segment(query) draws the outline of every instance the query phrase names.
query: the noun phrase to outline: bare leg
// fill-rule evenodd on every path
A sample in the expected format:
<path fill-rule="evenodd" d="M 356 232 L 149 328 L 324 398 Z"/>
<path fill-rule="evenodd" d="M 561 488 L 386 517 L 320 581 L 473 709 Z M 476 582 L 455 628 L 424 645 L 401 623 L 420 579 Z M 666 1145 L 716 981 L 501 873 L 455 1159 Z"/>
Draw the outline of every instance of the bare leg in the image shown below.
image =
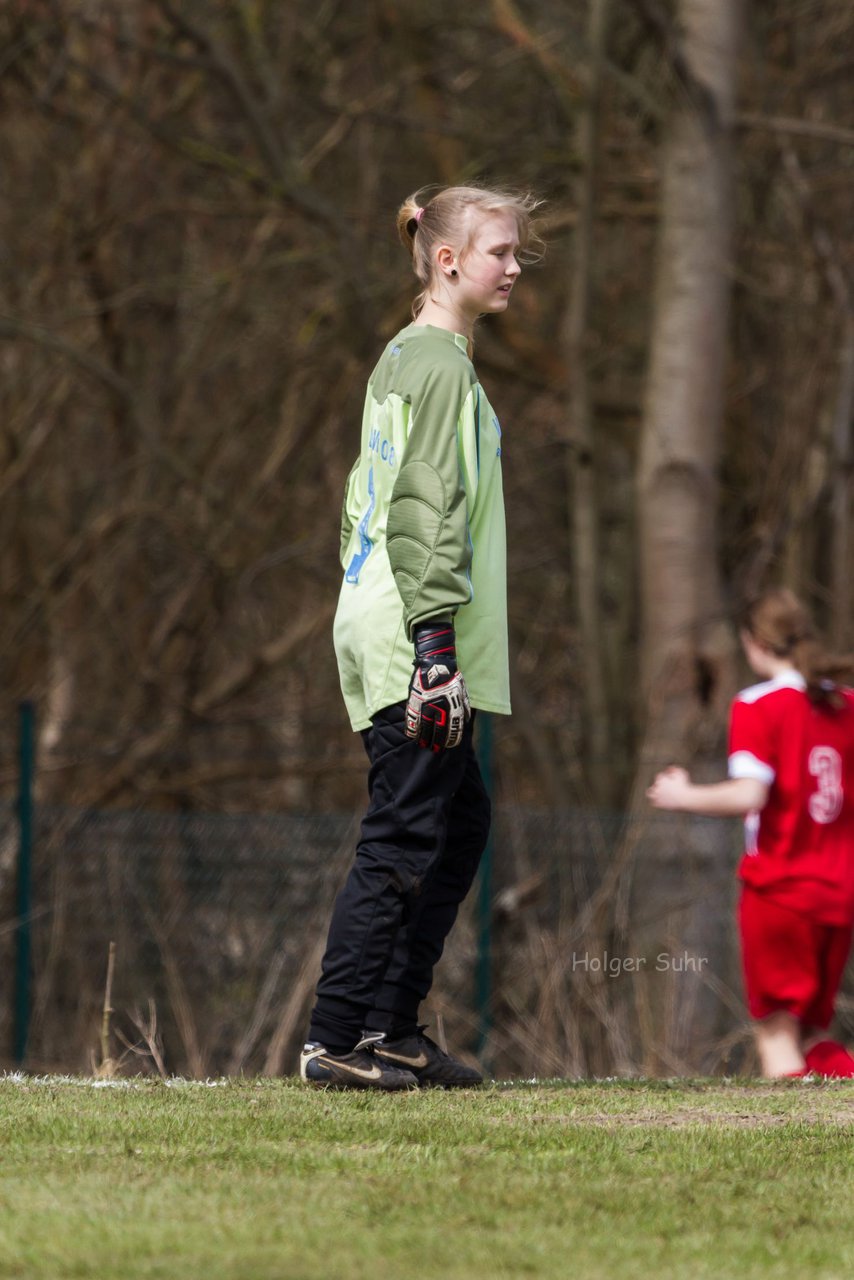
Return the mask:
<path fill-rule="evenodd" d="M 805 1070 L 805 1061 L 801 1041 L 801 1028 L 798 1019 L 788 1012 L 780 1011 L 754 1023 L 755 1040 L 763 1076 L 770 1078 L 786 1077 Z"/>

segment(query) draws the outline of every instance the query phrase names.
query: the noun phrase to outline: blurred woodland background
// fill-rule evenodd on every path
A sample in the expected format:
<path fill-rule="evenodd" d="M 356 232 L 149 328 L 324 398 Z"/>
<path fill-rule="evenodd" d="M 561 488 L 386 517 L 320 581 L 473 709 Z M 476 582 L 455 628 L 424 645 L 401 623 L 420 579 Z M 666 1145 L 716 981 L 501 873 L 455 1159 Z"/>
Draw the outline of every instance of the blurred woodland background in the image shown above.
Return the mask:
<path fill-rule="evenodd" d="M 738 835 L 731 824 L 651 817 L 641 797 L 655 768 L 677 759 L 705 779 L 724 776 L 728 699 L 749 677 L 738 656 L 733 609 L 743 595 L 776 580 L 801 591 L 838 645 L 854 645 L 851 514 L 854 329 L 852 224 L 854 21 L 849 0 L 430 0 L 7 0 L 0 10 L 0 699 L 0 906 L 0 946 L 10 966 L 14 933 L 16 705 L 30 698 L 37 710 L 37 807 L 48 816 L 35 850 L 33 1066 L 87 1067 L 98 1044 L 108 940 L 117 940 L 113 1030 L 138 1047 L 131 1069 L 292 1071 L 331 893 L 348 858 L 365 790 L 364 752 L 345 719 L 331 645 L 342 485 L 356 453 L 364 385 L 385 339 L 406 321 L 415 284 L 393 228 L 396 206 L 415 188 L 478 178 L 531 189 L 542 197 L 543 263 L 525 269 L 508 313 L 479 327 L 474 361 L 503 426 L 514 717 L 494 719 L 492 770 L 497 805 L 490 1061 L 497 1073 L 669 1073 L 749 1066 L 731 916 Z M 473 907 L 446 955 L 433 1003 L 460 1047 L 472 1047 Z M 253 848 L 302 868 L 273 916 L 267 888 L 229 925 Z M 133 911 L 119 901 L 144 827 L 150 878 Z M 577 959 L 651 956 L 646 973 L 612 979 Z M 704 971 L 655 973 L 655 955 L 707 957 Z M 149 983 L 146 947 L 161 966 Z"/>

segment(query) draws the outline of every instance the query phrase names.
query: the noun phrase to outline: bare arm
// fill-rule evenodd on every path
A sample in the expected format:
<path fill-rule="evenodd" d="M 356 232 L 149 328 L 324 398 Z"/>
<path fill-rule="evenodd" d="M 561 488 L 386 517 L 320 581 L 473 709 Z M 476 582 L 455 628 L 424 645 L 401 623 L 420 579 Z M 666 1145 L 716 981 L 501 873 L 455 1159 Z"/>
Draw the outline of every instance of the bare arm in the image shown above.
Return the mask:
<path fill-rule="evenodd" d="M 761 810 L 767 802 L 769 786 L 754 778 L 736 778 L 712 784 L 694 784 L 686 770 L 672 766 L 658 774 L 647 792 L 647 797 L 654 808 L 693 813 L 709 816 L 744 816 L 750 811 Z"/>

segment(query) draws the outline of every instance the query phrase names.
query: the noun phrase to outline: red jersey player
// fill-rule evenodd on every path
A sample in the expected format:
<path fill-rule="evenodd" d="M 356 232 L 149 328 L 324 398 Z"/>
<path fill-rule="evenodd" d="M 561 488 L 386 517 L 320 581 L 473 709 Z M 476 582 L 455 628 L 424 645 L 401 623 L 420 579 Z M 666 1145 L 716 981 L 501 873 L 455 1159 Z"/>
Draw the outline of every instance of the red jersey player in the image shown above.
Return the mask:
<path fill-rule="evenodd" d="M 854 1077 L 854 1056 L 825 1036 L 851 945 L 854 922 L 854 693 L 836 682 L 854 675 L 854 655 L 833 658 L 816 640 L 808 614 L 791 591 L 768 591 L 747 612 L 741 640 L 749 665 L 764 681 L 740 692 L 731 710 L 728 781 L 707 785 L 693 784 L 687 771 L 673 766 L 659 774 L 646 794 L 654 807 L 716 816 L 746 815 L 747 848 L 738 870 L 742 885 L 739 918 L 745 986 L 763 1075 L 774 1077 L 807 1075 Z"/>

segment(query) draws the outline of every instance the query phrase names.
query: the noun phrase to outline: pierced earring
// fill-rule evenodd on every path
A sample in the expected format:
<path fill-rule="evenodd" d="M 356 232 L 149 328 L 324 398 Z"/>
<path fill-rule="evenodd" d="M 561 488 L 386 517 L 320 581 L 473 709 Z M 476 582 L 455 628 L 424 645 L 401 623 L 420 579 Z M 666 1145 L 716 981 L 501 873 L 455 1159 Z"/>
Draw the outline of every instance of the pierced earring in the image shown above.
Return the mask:
<path fill-rule="evenodd" d="M 456 268 L 453 268 L 450 273 L 451 277 L 455 277 L 459 274 L 458 273 Z"/>

